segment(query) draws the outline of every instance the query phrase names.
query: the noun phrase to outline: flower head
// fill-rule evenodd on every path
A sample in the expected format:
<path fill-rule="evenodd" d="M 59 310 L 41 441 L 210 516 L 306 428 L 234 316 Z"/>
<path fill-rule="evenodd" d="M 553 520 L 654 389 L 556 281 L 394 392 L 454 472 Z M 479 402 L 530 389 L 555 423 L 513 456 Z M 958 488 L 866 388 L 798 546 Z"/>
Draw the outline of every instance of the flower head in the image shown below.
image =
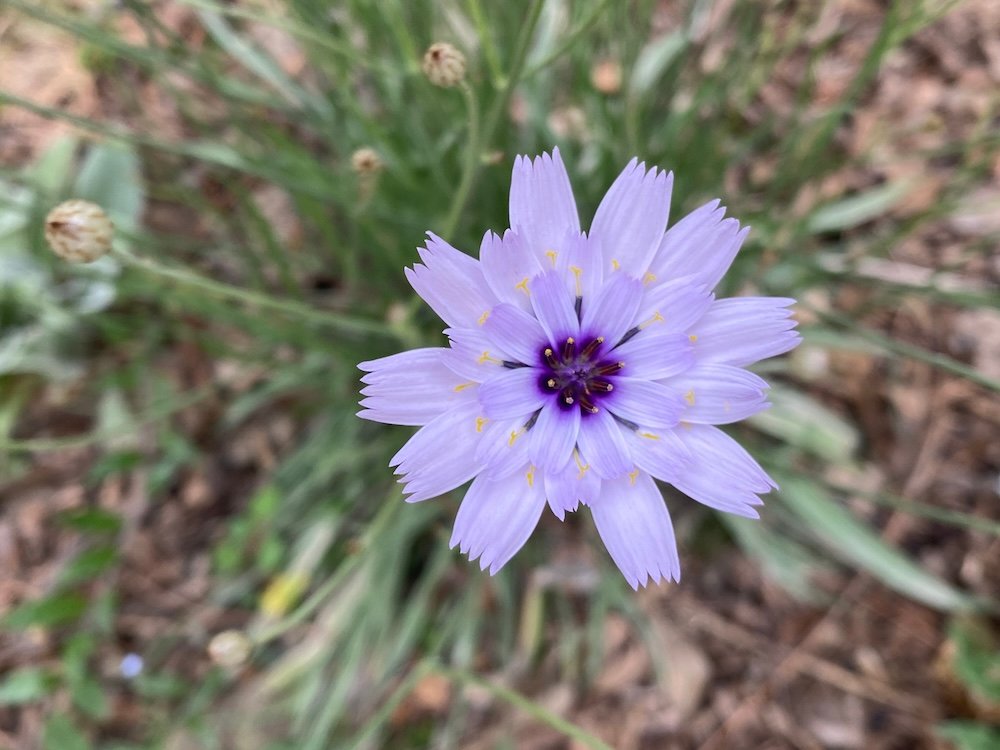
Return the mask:
<path fill-rule="evenodd" d="M 465 56 L 454 46 L 445 42 L 438 42 L 430 46 L 423 57 L 422 66 L 423 72 L 431 83 L 437 86 L 447 88 L 456 86 L 465 78 L 466 66 Z"/>
<path fill-rule="evenodd" d="M 666 230 L 673 176 L 632 160 L 612 185 L 597 210 L 589 233 L 582 233 L 569 180 L 557 149 L 532 160 L 521 156 L 515 161 L 510 199 L 510 230 L 484 235 L 478 262 L 431 233 L 418 263 L 405 272 L 413 287 L 447 324 L 448 347 L 418 349 L 363 363 L 362 418 L 422 427 L 391 460 L 411 503 L 432 498 L 472 480 L 458 513 L 451 542 L 493 575 L 529 538 L 547 504 L 558 519 L 586 504 L 611 556 L 633 588 L 665 578 L 679 580 L 680 566 L 670 517 L 654 478 L 669 483 L 704 505 L 751 518 L 774 483 L 742 447 L 714 425 L 736 422 L 767 407 L 767 383 L 744 367 L 793 348 L 800 339 L 788 308 L 792 299 L 764 297 L 715 298 L 713 292 L 749 232 L 712 200 Z"/>
<path fill-rule="evenodd" d="M 354 172 L 362 176 L 367 176 L 375 174 L 381 171 L 384 166 L 382 158 L 374 149 L 367 147 L 363 147 L 354 151 L 351 156 L 351 165 Z"/>
<path fill-rule="evenodd" d="M 71 263 L 90 263 L 111 251 L 114 227 L 109 217 L 101 207 L 89 201 L 75 199 L 61 203 L 51 210 L 46 218 L 44 234 L 53 252 Z"/>

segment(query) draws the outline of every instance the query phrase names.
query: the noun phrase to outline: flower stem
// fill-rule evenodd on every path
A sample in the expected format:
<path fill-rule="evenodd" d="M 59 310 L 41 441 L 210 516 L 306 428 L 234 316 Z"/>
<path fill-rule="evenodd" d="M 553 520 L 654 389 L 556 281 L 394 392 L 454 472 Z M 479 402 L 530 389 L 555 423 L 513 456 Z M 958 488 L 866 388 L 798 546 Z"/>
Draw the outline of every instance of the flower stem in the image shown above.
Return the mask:
<path fill-rule="evenodd" d="M 452 202 L 448 217 L 444 225 L 443 234 L 444 238 L 451 238 L 457 226 L 461 212 L 467 202 L 478 166 L 482 147 L 480 136 L 479 107 L 474 91 L 467 81 L 462 81 L 460 85 L 466 104 L 469 124 L 467 146 L 465 156 L 465 162 L 461 179 Z"/>
<path fill-rule="evenodd" d="M 117 247 L 113 254 L 127 265 L 181 284 L 199 289 L 219 297 L 236 300 L 249 305 L 287 314 L 311 322 L 331 327 L 346 333 L 361 334 L 376 334 L 393 337 L 398 337 L 387 325 L 376 321 L 315 309 L 295 301 L 278 298 L 262 293 L 237 287 L 202 276 L 190 270 L 165 266 L 151 259 L 138 256 Z"/>
<path fill-rule="evenodd" d="M 488 113 L 480 131 L 478 118 L 474 124 L 472 113 L 475 100 L 470 88 L 466 95 L 470 110 L 470 129 L 465 168 L 459 188 L 456 192 L 442 235 L 446 239 L 450 239 L 457 228 L 462 213 L 470 197 L 478 177 L 481 164 L 480 156 L 485 148 L 491 143 L 503 114 L 507 110 L 514 90 L 520 82 L 533 34 L 539 20 L 544 0 L 535 0 L 532 6 L 515 49 L 515 54 L 501 88 Z M 476 132 L 472 133 L 475 125 Z"/>
<path fill-rule="evenodd" d="M 551 711 L 514 690 L 495 682 L 484 679 L 466 670 L 440 665 L 435 665 L 430 664 L 435 671 L 451 680 L 467 685 L 471 685 L 487 691 L 495 697 L 519 709 L 533 718 L 547 725 L 583 746 L 595 750 L 612 750 L 612 748 L 601 740 L 577 725 L 566 720 Z"/>

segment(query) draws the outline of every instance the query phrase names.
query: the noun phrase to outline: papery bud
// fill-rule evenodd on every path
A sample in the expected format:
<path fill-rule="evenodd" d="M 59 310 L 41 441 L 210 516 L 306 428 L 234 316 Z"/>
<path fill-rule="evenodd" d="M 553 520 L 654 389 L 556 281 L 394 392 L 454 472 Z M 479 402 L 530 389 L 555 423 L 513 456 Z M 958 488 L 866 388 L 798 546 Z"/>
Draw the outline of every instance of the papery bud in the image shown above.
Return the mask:
<path fill-rule="evenodd" d="M 228 668 L 234 668 L 239 667 L 246 663 L 252 651 L 252 643 L 245 634 L 237 630 L 226 630 L 215 635 L 209 643 L 208 648 L 209 656 L 215 664 Z"/>
<path fill-rule="evenodd" d="M 375 174 L 382 170 L 384 163 L 379 154 L 374 150 L 366 146 L 355 151 L 351 157 L 351 165 L 355 173 L 362 176 Z"/>
<path fill-rule="evenodd" d="M 609 95 L 616 94 L 620 91 L 622 83 L 622 69 L 620 63 L 613 59 L 606 59 L 598 62 L 594 65 L 591 71 L 591 82 L 593 86 L 598 92 Z"/>
<path fill-rule="evenodd" d="M 424 55 L 422 68 L 425 74 L 432 84 L 443 87 L 452 87 L 464 80 L 466 68 L 466 58 L 459 50 L 449 43 L 439 42 L 432 45 Z"/>
<path fill-rule="evenodd" d="M 52 209 L 46 218 L 44 231 L 45 237 L 52 250 L 63 259 L 73 263 L 90 263 L 111 251 L 114 226 L 111 220 L 101 207 L 88 201 L 76 199 L 64 202 Z"/>

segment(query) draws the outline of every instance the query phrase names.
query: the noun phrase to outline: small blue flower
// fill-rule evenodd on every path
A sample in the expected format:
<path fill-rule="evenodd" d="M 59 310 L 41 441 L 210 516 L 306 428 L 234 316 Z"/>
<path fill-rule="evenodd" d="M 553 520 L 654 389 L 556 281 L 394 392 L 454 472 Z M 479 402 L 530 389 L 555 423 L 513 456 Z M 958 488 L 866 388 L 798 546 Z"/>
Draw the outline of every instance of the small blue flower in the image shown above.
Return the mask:
<path fill-rule="evenodd" d="M 669 483 L 706 506 L 756 519 L 761 495 L 777 487 L 750 455 L 715 425 L 737 422 L 767 407 L 767 383 L 744 367 L 794 348 L 800 340 L 789 307 L 795 300 L 769 297 L 742 297 L 717 300 L 712 292 L 732 262 L 748 232 L 714 200 L 686 216 L 666 231 L 673 176 L 632 160 L 602 199 L 588 233 L 582 233 L 568 176 L 557 149 L 551 154 L 515 160 L 510 197 L 510 227 L 502 236 L 487 231 L 477 261 L 432 234 L 406 278 L 446 323 L 449 347 L 419 349 L 363 363 L 362 418 L 421 428 L 391 460 L 410 503 L 430 499 L 472 481 L 458 512 L 451 543 L 494 575 L 521 547 L 533 531 L 546 504 L 558 518 L 587 505 L 606 548 L 632 587 L 681 577 L 672 521 L 653 478 Z"/>
<path fill-rule="evenodd" d="M 132 653 L 128 653 L 122 659 L 119 666 L 120 674 L 127 679 L 132 679 L 136 677 L 142 672 L 144 665 L 144 660 L 138 654 Z"/>

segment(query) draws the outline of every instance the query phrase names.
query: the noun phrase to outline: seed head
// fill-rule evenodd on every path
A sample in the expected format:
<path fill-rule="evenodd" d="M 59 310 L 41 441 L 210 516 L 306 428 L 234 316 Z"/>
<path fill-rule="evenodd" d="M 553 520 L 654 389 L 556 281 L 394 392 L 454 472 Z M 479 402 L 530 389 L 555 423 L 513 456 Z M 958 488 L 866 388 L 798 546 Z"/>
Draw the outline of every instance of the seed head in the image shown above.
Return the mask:
<path fill-rule="evenodd" d="M 245 634 L 237 630 L 226 630 L 215 635 L 208 644 L 208 653 L 213 662 L 222 667 L 233 668 L 242 666 L 248 659 L 252 650 L 252 644 Z"/>
<path fill-rule="evenodd" d="M 46 238 L 52 250 L 63 259 L 73 263 L 91 263 L 111 251 L 114 226 L 111 220 L 101 207 L 89 201 L 76 199 L 64 202 L 52 209 L 46 218 L 44 232 Z"/>
<path fill-rule="evenodd" d="M 449 43 L 439 42 L 432 45 L 425 54 L 423 60 L 423 71 L 432 84 L 446 88 L 455 86 L 465 79 L 466 61 L 465 57 L 459 50 Z"/>
<path fill-rule="evenodd" d="M 384 162 L 378 153 L 374 150 L 366 146 L 355 151 L 351 157 L 351 163 L 353 171 L 361 176 L 372 175 L 381 171 L 384 166 Z"/>

